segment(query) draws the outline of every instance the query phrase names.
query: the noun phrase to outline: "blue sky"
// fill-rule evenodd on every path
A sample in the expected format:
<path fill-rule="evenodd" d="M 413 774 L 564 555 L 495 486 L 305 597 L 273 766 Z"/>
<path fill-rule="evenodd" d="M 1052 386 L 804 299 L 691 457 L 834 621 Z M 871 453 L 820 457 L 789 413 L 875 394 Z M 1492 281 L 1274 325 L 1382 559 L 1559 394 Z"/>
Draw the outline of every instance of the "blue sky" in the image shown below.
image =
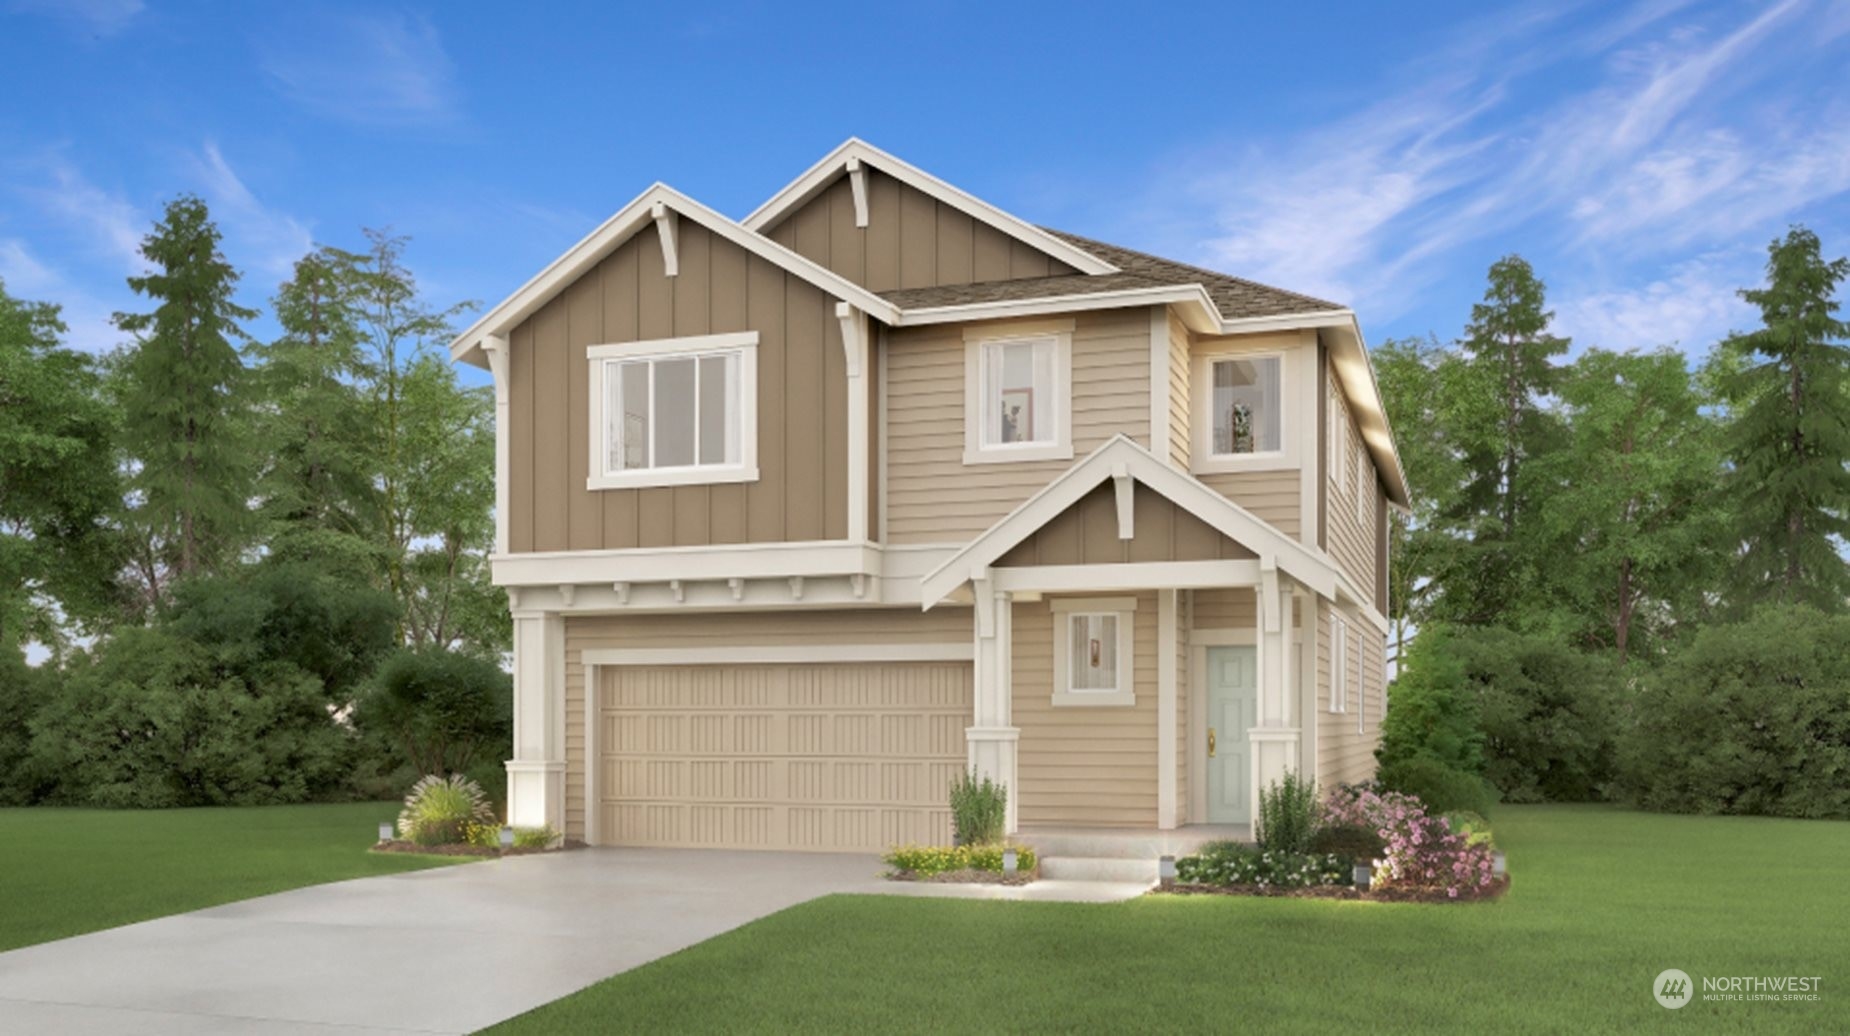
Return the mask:
<path fill-rule="evenodd" d="M 1353 304 L 1370 338 L 1430 333 L 1455 338 L 1494 258 L 1519 251 L 1548 279 L 1558 327 L 1582 345 L 1706 347 L 1752 318 L 1733 292 L 1759 281 L 1766 243 L 1794 221 L 1812 226 L 1833 255 L 1850 252 L 1850 2 L 1485 5 L 1481 3 L 1023 7 L 990 3 L 857 4 L 800 15 L 789 4 L 623 5 L 178 4 L 154 0 L 0 0 L 0 273 L 12 294 L 64 303 L 74 345 L 102 349 L 120 340 L 107 314 L 137 305 L 123 281 L 142 266 L 135 246 L 166 198 L 193 191 L 212 204 L 250 303 L 260 307 L 311 242 L 358 246 L 363 225 L 411 235 L 410 261 L 436 302 L 498 299 L 658 178 L 738 218 L 843 139 L 855 134 L 1028 219 Z"/>

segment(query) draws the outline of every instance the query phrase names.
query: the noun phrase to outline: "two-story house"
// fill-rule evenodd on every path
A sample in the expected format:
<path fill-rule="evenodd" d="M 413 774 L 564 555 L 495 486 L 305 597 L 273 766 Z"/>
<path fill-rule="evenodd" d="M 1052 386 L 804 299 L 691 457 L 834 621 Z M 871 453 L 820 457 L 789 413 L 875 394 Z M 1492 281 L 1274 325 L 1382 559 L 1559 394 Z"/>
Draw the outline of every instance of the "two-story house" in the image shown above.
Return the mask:
<path fill-rule="evenodd" d="M 970 767 L 1008 786 L 1010 829 L 1250 824 L 1259 787 L 1294 769 L 1327 784 L 1369 778 L 1383 705 L 1388 508 L 1407 507 L 1407 491 L 1355 314 L 1342 306 L 1027 223 L 859 140 L 849 140 L 738 222 L 658 183 L 634 200 L 454 340 L 453 357 L 493 371 L 497 423 L 496 583 L 507 588 L 515 626 L 515 753 L 508 765 L 511 822 L 551 825 L 593 844 L 863 851 L 949 838 L 947 783 Z"/>

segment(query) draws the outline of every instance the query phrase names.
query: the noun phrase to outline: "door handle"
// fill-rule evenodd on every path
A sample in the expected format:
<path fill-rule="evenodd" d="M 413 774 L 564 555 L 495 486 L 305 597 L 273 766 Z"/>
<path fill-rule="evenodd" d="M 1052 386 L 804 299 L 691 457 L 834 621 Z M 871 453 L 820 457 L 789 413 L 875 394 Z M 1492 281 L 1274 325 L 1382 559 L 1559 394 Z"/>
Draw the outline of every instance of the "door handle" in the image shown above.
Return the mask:
<path fill-rule="evenodd" d="M 1210 727 L 1208 731 L 1207 744 L 1207 753 L 1209 758 L 1215 757 L 1217 741 L 1215 729 Z"/>

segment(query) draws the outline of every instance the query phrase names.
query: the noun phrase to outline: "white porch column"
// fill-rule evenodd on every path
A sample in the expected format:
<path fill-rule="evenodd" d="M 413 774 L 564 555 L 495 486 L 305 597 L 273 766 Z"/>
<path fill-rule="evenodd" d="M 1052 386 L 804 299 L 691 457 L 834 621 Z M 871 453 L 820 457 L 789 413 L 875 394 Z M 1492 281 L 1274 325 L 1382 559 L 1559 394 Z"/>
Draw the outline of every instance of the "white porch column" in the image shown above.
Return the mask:
<path fill-rule="evenodd" d="M 517 826 L 551 825 L 555 830 L 564 831 L 565 724 L 563 618 L 556 612 L 515 612 L 513 616 L 514 678 L 514 757 L 505 763 L 508 776 L 508 823 Z"/>
<path fill-rule="evenodd" d="M 997 590 L 990 578 L 975 579 L 975 657 L 973 725 L 966 730 L 969 768 L 1003 786 L 1007 791 L 1007 833 L 1018 831 L 1017 752 L 1019 729 L 1012 726 L 1012 598 L 1008 592 Z"/>
<path fill-rule="evenodd" d="M 1157 723 L 1158 795 L 1158 827 L 1162 830 L 1173 829 L 1179 825 L 1180 809 L 1178 798 L 1178 695 L 1179 673 L 1178 591 L 1174 589 L 1157 590 L 1158 616 L 1157 658 L 1158 674 Z"/>
<path fill-rule="evenodd" d="M 1258 792 L 1297 768 L 1299 738 L 1297 700 L 1292 681 L 1293 659 L 1291 628 L 1295 587 L 1279 575 L 1274 557 L 1264 557 L 1261 561 L 1258 607 L 1259 715 L 1250 737 L 1253 750 L 1252 816 L 1258 817 Z"/>

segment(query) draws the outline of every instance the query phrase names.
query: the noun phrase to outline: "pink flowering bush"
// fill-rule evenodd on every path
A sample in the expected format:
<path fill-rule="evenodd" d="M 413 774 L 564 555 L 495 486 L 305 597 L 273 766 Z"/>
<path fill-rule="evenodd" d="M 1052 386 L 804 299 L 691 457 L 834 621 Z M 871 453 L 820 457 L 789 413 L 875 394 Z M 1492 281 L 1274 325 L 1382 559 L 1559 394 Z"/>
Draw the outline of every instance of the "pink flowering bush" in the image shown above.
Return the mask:
<path fill-rule="evenodd" d="M 1394 792 L 1379 792 L 1366 788 L 1342 786 L 1331 793 L 1324 806 L 1323 824 L 1357 825 L 1376 831 L 1385 844 L 1383 856 L 1375 862 L 1375 880 L 1385 886 L 1444 891 L 1451 897 L 1479 892 L 1493 883 L 1492 851 L 1487 844 L 1471 844 L 1467 833 L 1454 832 L 1444 817 L 1430 815 L 1418 798 Z"/>

